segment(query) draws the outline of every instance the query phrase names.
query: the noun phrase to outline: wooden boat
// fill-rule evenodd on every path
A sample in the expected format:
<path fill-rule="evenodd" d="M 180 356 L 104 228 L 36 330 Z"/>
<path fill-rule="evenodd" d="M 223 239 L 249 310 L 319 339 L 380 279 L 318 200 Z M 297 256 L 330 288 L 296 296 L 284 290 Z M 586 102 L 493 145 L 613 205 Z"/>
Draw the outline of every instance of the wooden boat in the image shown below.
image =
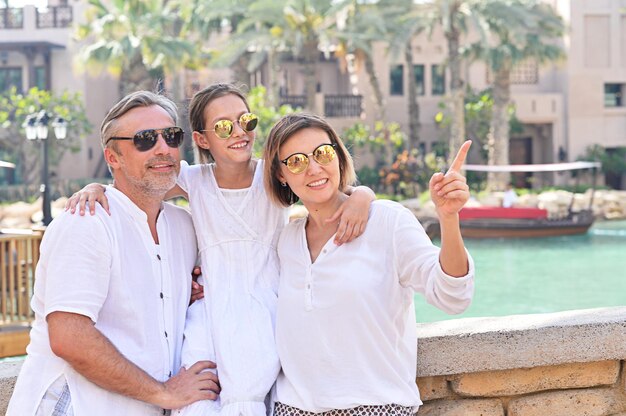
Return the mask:
<path fill-rule="evenodd" d="M 601 165 L 596 162 L 574 162 L 570 163 L 534 165 L 505 165 L 495 166 L 473 165 L 465 165 L 465 169 L 469 171 L 496 172 L 546 172 L 567 171 L 583 169 L 593 169 L 593 179 L 592 192 L 588 209 L 573 212 L 573 197 L 569 207 L 567 217 L 556 219 L 550 219 L 546 209 L 519 207 L 465 207 L 459 212 L 461 231 L 464 238 L 530 238 L 582 234 L 586 233 L 594 222 L 594 218 L 591 208 L 596 176 L 596 171 Z M 439 237 L 439 225 L 437 219 L 433 218 L 422 219 L 422 223 L 430 237 Z"/>

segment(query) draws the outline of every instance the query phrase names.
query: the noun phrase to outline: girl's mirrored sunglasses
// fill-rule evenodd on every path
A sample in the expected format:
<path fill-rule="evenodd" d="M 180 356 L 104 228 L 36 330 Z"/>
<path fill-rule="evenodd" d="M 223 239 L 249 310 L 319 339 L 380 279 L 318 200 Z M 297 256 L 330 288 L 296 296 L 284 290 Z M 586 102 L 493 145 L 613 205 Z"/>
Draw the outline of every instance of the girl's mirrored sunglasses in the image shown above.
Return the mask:
<path fill-rule="evenodd" d="M 295 174 L 299 174 L 305 171 L 309 165 L 309 157 L 312 156 L 316 163 L 323 165 L 327 165 L 333 161 L 336 156 L 336 152 L 335 150 L 336 144 L 322 144 L 316 148 L 313 152 L 307 154 L 305 153 L 295 153 L 280 162 L 286 165 L 289 171 Z"/>
<path fill-rule="evenodd" d="M 139 131 L 132 137 L 111 137 L 105 142 L 105 146 L 110 140 L 132 140 L 137 150 L 142 152 L 147 151 L 154 147 L 158 140 L 159 133 L 162 136 L 168 146 L 172 148 L 177 148 L 183 143 L 184 135 L 184 130 L 180 127 L 169 127 L 162 129 L 150 129 Z"/>
<path fill-rule="evenodd" d="M 228 139 L 233 134 L 234 128 L 234 122 L 225 118 L 224 120 L 218 120 L 215 124 L 213 129 L 209 130 L 201 130 L 201 132 L 211 131 L 215 133 L 219 138 L 224 139 Z M 241 127 L 245 132 L 250 132 L 254 130 L 257 126 L 258 122 L 258 116 L 252 113 L 246 113 L 241 115 L 237 121 Z"/>

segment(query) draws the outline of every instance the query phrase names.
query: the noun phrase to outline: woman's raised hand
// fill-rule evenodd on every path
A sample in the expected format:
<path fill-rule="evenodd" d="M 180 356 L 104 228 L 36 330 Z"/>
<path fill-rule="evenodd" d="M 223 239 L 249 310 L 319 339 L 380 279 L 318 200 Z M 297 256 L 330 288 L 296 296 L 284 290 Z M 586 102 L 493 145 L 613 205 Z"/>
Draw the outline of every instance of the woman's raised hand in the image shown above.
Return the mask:
<path fill-rule="evenodd" d="M 444 174 L 440 172 L 434 174 L 430 179 L 429 186 L 431 198 L 434 203 L 439 216 L 449 216 L 456 215 L 469 199 L 470 195 L 468 186 L 466 182 L 466 178 L 460 173 L 470 147 L 472 143 L 469 139 L 461 147 L 448 171 Z"/>

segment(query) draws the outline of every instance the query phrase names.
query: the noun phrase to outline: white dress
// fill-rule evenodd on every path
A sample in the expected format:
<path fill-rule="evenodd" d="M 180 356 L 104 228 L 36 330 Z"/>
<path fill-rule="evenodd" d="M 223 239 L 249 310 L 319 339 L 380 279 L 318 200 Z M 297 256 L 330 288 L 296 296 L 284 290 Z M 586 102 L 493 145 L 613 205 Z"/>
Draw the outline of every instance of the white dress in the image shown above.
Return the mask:
<path fill-rule="evenodd" d="M 258 160 L 251 187 L 235 209 L 219 188 L 215 177 L 213 164 L 190 166 L 182 162 L 178 183 L 188 194 L 201 259 L 202 271 L 201 282 L 204 286 L 205 300 L 195 302 L 188 310 L 182 356 L 183 365 L 187 368 L 197 361 L 209 359 L 216 362 L 221 387 L 220 400 L 198 402 L 179 410 L 177 414 L 198 416 L 219 414 L 229 416 L 266 415 L 265 400 L 276 379 L 280 369 L 274 336 L 279 266 L 276 249 L 280 233 L 288 219 L 287 210 L 274 204 L 268 199 L 263 186 L 263 163 Z"/>

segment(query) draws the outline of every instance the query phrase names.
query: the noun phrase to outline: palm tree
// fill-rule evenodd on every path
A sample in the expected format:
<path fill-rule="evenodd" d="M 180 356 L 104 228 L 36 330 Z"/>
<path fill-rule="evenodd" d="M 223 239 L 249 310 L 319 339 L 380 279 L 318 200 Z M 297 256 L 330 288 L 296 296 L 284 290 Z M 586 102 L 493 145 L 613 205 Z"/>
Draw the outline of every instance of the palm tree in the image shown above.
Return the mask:
<path fill-rule="evenodd" d="M 80 60 L 90 72 L 99 72 L 105 69 L 110 73 L 120 78 L 120 96 L 139 89 L 151 90 L 159 87 L 165 75 L 172 73 L 197 59 L 199 55 L 199 46 L 188 39 L 187 23 L 181 20 L 181 16 L 190 16 L 188 3 L 171 0 L 136 0 L 132 1 L 116 0 L 89 0 L 90 8 L 87 14 L 87 23 L 77 26 L 76 38 L 86 41 L 79 54 Z"/>
<path fill-rule="evenodd" d="M 527 60 L 533 60 L 540 64 L 561 59 L 565 54 L 558 43 L 564 31 L 564 24 L 560 16 L 548 5 L 535 0 L 484 0 L 474 5 L 485 21 L 492 36 L 493 43 L 475 42 L 468 51 L 468 55 L 484 61 L 493 75 L 493 114 L 488 139 L 488 164 L 493 165 L 509 163 L 509 113 L 511 90 L 511 72 L 515 65 Z M 487 183 L 488 189 L 504 189 L 509 180 L 509 174 L 497 174 L 489 173 Z"/>
<path fill-rule="evenodd" d="M 305 82 L 306 109 L 314 110 L 317 85 L 317 65 L 322 45 L 329 45 L 328 30 L 336 17 L 336 11 L 343 7 L 345 0 L 337 2 L 330 0 L 288 0 L 284 2 L 277 2 L 273 0 L 256 0 L 249 4 L 249 11 L 238 25 L 237 31 L 229 41 L 229 59 L 234 59 L 239 56 L 250 54 L 249 69 L 258 68 L 266 59 L 274 69 L 279 61 L 286 56 L 291 56 L 301 61 Z M 274 94 L 274 87 L 270 86 L 270 95 Z"/>
<path fill-rule="evenodd" d="M 385 103 L 378 76 L 375 70 L 373 58 L 373 46 L 374 42 L 385 40 L 387 36 L 387 28 L 381 10 L 373 4 L 368 4 L 358 0 L 351 0 L 345 6 L 336 22 L 332 36 L 338 43 L 335 55 L 340 58 L 343 65 L 349 72 L 351 82 L 356 79 L 358 69 L 362 64 L 368 77 L 374 96 L 376 107 L 375 120 L 385 120 Z"/>
<path fill-rule="evenodd" d="M 419 142 L 419 105 L 417 99 L 418 94 L 417 87 L 413 73 L 413 55 L 412 42 L 414 38 L 428 27 L 428 22 L 426 18 L 429 4 L 413 4 L 413 1 L 400 2 L 393 0 L 382 0 L 377 4 L 384 12 L 385 19 L 389 22 L 391 40 L 389 50 L 392 57 L 396 56 L 402 53 L 407 66 L 407 84 L 409 123 L 409 132 L 407 146 L 409 150 L 417 147 Z"/>
<path fill-rule="evenodd" d="M 465 139 L 464 92 L 464 82 L 461 75 L 462 54 L 461 37 L 471 29 L 475 30 L 484 40 L 484 32 L 482 23 L 474 5 L 481 0 L 436 0 L 431 4 L 428 20 L 430 21 L 431 31 L 437 26 L 441 27 L 447 42 L 448 58 L 447 64 L 450 74 L 450 95 L 448 99 L 448 107 L 451 114 L 449 129 L 449 155 L 454 156 Z"/>

